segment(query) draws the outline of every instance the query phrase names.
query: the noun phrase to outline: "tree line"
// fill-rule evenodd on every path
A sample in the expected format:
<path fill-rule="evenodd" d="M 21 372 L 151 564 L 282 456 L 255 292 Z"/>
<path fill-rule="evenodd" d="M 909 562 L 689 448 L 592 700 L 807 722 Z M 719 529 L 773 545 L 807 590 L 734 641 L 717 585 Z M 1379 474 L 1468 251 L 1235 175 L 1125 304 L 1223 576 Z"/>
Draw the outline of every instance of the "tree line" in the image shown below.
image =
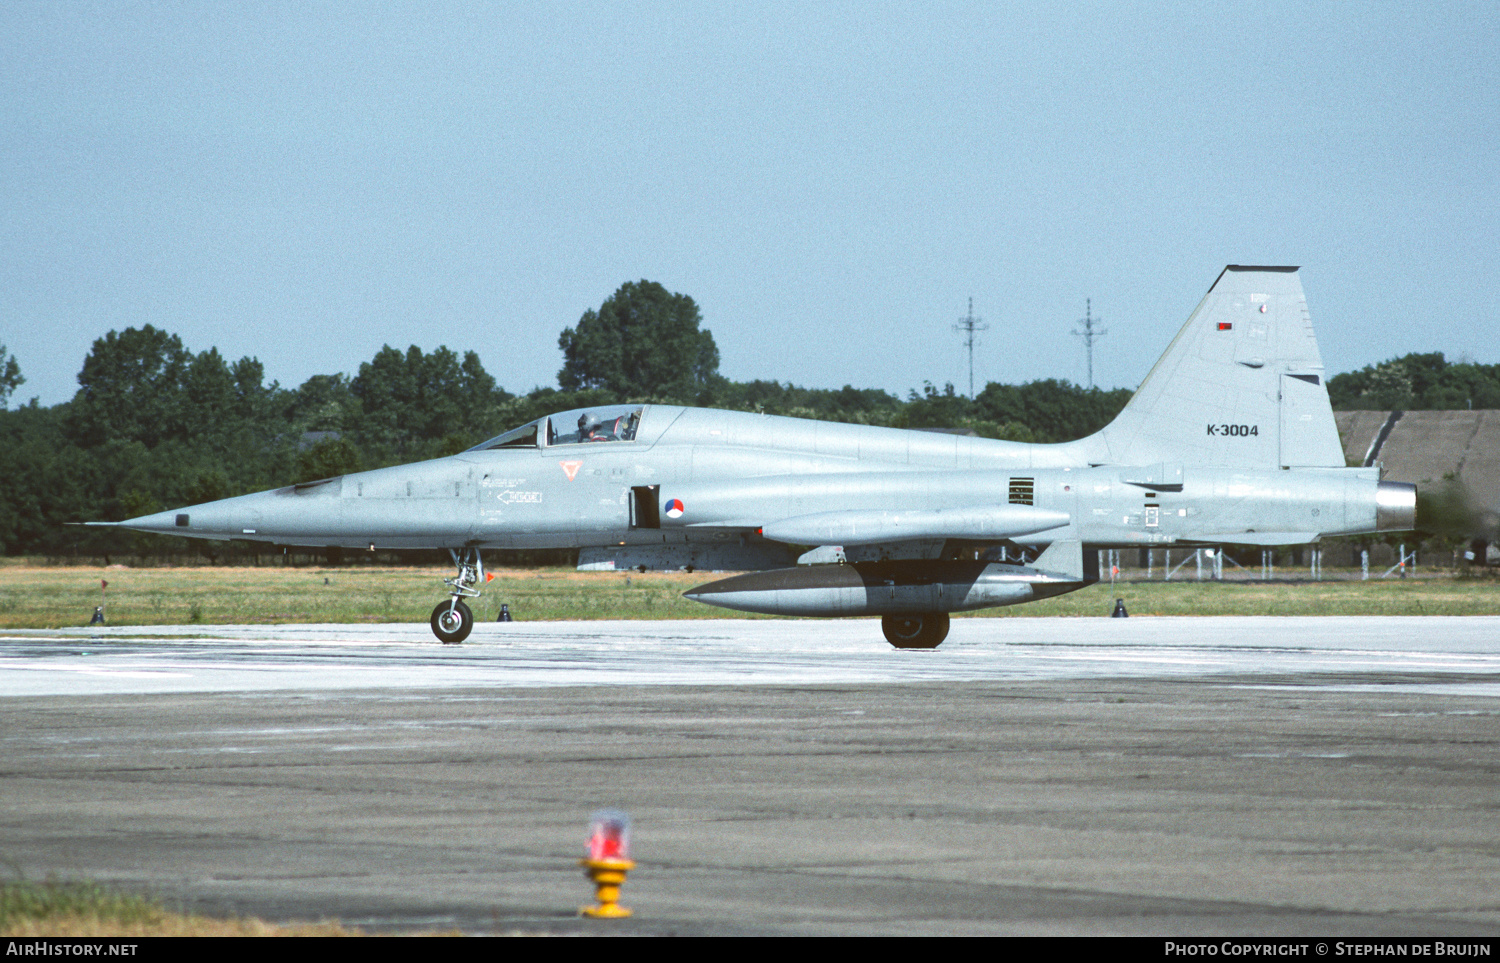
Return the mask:
<path fill-rule="evenodd" d="M 1449 363 L 1442 353 L 1414 353 L 1329 378 L 1328 387 L 1335 410 L 1439 410 L 1500 409 L 1500 365 L 1482 365 L 1465 360 Z"/>
<path fill-rule="evenodd" d="M 168 539 L 65 526 L 69 521 L 118 520 L 312 479 L 457 453 L 493 435 L 554 411 L 622 402 L 685 404 L 890 427 L 967 430 L 986 437 L 1045 443 L 1080 438 L 1106 425 L 1130 398 L 1131 391 L 1088 389 L 1055 378 L 1014 385 L 990 383 L 973 399 L 929 383 L 902 398 L 880 389 L 812 389 L 766 380 L 735 382 L 718 374 L 718 350 L 693 299 L 645 280 L 626 284 L 558 337 L 564 360 L 557 383 L 514 395 L 499 385 L 472 351 L 384 347 L 354 374 L 317 374 L 295 389 L 266 381 L 262 364 L 251 356 L 229 362 L 212 347 L 194 354 L 176 335 L 149 325 L 106 334 L 94 343 L 78 374 L 79 390 L 68 403 L 5 407 L 25 377 L 0 344 L 0 545 L 6 555 L 168 551 Z M 1337 406 L 1420 408 L 1424 400 L 1451 403 L 1458 391 L 1481 407 L 1500 407 L 1500 366 L 1446 365 L 1441 355 L 1412 355 L 1329 380 Z M 218 543 L 192 543 L 194 551 L 223 552 Z"/>

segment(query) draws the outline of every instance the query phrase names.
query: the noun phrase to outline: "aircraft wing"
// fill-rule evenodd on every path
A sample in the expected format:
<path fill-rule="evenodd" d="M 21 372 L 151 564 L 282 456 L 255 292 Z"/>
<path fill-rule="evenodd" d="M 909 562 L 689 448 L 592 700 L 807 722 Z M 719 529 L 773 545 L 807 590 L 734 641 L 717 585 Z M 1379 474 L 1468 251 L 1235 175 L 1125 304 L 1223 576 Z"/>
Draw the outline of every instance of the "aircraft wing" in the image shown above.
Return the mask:
<path fill-rule="evenodd" d="M 1320 532 L 1230 532 L 1222 534 L 1214 534 L 1178 539 L 1177 545 L 1205 545 L 1210 546 L 1227 545 L 1282 546 L 1291 545 L 1306 545 L 1317 541 L 1322 537 Z"/>
<path fill-rule="evenodd" d="M 1003 504 L 966 508 L 898 511 L 888 510 L 852 510 L 824 512 L 781 519 L 761 526 L 761 533 L 767 539 L 796 545 L 866 545 L 915 539 L 948 538 L 995 540 L 1022 537 L 1065 526 L 1071 521 L 1069 513 L 1027 506 Z"/>

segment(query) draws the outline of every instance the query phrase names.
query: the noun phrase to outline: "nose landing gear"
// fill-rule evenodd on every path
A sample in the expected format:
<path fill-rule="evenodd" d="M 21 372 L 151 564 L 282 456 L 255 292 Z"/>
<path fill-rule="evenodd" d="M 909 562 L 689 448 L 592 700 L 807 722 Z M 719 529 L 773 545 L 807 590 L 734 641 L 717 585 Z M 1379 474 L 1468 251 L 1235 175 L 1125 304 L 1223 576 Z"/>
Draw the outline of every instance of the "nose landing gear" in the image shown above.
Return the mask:
<path fill-rule="evenodd" d="M 431 614 L 430 623 L 434 635 L 444 644 L 457 644 L 463 642 L 471 633 L 474 623 L 473 613 L 461 598 L 477 598 L 482 593 L 476 586 L 484 577 L 481 557 L 478 548 L 466 548 L 459 551 L 449 550 L 457 569 L 457 576 L 443 579 L 450 590 L 450 600 L 438 604 Z"/>
<path fill-rule="evenodd" d="M 458 644 L 465 640 L 472 630 L 474 619 L 472 612 L 466 604 L 455 597 L 446 602 L 439 603 L 432 613 L 430 623 L 435 636 L 445 644 Z"/>

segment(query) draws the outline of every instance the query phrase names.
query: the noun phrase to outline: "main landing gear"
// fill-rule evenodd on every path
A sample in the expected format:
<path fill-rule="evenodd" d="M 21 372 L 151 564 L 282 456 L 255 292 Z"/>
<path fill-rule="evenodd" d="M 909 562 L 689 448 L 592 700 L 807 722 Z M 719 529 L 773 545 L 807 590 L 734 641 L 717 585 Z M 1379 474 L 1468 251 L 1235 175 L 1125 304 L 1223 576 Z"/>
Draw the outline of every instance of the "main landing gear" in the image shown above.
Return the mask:
<path fill-rule="evenodd" d="M 882 619 L 882 628 L 887 641 L 895 647 L 905 649 L 935 649 L 947 636 L 950 626 L 950 616 L 946 613 L 920 613 L 916 614 L 886 615 Z"/>
<path fill-rule="evenodd" d="M 457 569 L 457 576 L 443 579 L 450 590 L 450 600 L 438 604 L 431 614 L 430 624 L 434 635 L 445 644 L 457 644 L 463 642 L 471 633 L 474 623 L 473 613 L 461 598 L 478 598 L 482 592 L 475 586 L 483 580 L 484 575 L 479 549 L 470 547 L 459 551 L 449 550 Z"/>

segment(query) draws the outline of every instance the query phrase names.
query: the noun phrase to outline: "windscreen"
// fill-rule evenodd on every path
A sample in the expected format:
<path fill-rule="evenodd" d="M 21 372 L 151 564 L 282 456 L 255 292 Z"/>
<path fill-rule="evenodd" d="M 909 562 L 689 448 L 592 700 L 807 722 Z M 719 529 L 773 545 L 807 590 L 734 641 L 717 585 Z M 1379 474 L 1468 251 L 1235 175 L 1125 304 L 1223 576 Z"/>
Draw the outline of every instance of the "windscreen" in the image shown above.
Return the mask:
<path fill-rule="evenodd" d="M 542 422 L 536 421 L 511 430 L 490 439 L 474 447 L 469 451 L 478 451 L 505 448 L 533 448 L 538 446 L 538 432 Z"/>

